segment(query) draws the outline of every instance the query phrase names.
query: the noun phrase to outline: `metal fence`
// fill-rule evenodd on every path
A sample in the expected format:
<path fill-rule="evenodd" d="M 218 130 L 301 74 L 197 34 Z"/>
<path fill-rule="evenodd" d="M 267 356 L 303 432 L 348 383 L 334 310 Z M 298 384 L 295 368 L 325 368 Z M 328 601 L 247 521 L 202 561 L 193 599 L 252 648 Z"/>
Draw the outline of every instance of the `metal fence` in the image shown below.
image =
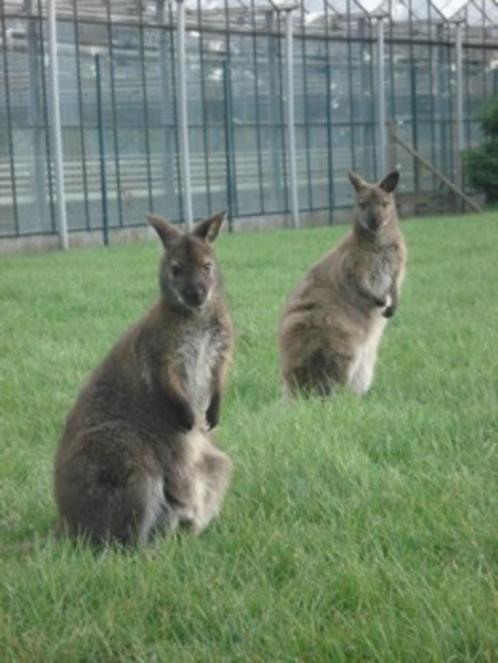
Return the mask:
<path fill-rule="evenodd" d="M 386 120 L 396 123 L 396 132 L 453 181 L 459 177 L 459 152 L 479 140 L 478 112 L 484 100 L 498 91 L 498 42 L 497 9 L 491 0 L 477 0 L 461 6 L 454 0 L 439 8 L 426 0 L 388 0 L 368 10 L 356 0 L 303 0 L 293 5 L 259 0 L 199 0 L 180 2 L 132 0 L 0 0 L 0 237 L 58 232 L 64 216 L 70 231 L 99 229 L 105 218 L 110 228 L 143 225 L 144 211 L 155 210 L 177 221 L 228 208 L 233 225 L 244 224 L 244 217 L 291 213 L 295 223 L 304 212 L 323 212 L 324 219 L 332 221 L 334 211 L 351 204 L 346 172 L 352 168 L 373 179 L 379 176 L 386 159 L 401 164 L 404 191 L 434 191 L 439 185 L 430 173 L 421 171 L 407 153 L 387 154 L 383 130 Z M 50 40 L 47 15 L 57 8 L 57 34 Z M 58 65 L 59 98 L 49 78 L 54 64 Z M 57 110 L 61 119 L 62 159 L 57 154 Z"/>

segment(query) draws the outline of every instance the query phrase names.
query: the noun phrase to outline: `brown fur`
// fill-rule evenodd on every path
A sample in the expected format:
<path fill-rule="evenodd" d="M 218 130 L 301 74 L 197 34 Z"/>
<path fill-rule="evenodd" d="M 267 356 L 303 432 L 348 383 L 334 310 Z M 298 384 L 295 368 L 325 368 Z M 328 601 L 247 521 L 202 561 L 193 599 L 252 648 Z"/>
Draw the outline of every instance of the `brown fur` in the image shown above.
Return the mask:
<path fill-rule="evenodd" d="M 230 479 L 232 465 L 229 457 L 214 446 L 208 429 L 217 426 L 222 393 L 231 356 L 233 335 L 231 321 L 223 299 L 220 276 L 211 243 L 216 237 L 225 216 L 220 214 L 198 224 L 191 234 L 182 235 L 174 226 L 154 215 L 147 216 L 166 247 L 160 270 L 161 297 L 143 318 L 126 332 L 91 376 L 70 413 L 60 440 L 55 463 L 55 496 L 60 515 L 59 530 L 86 538 L 95 543 L 113 541 L 123 544 L 143 542 L 157 531 L 173 531 L 178 524 L 184 524 L 194 531 L 201 531 L 218 512 Z"/>
<path fill-rule="evenodd" d="M 326 396 L 335 385 L 346 385 L 359 395 L 365 393 L 371 385 L 378 348 L 386 321 L 397 309 L 401 285 L 404 277 L 407 251 L 399 225 L 393 193 L 398 180 L 398 172 L 393 172 L 377 185 L 369 184 L 351 172 L 350 178 L 357 192 L 357 201 L 353 229 L 341 242 L 310 270 L 288 298 L 280 320 L 279 339 L 281 369 L 286 393 L 311 392 Z"/>

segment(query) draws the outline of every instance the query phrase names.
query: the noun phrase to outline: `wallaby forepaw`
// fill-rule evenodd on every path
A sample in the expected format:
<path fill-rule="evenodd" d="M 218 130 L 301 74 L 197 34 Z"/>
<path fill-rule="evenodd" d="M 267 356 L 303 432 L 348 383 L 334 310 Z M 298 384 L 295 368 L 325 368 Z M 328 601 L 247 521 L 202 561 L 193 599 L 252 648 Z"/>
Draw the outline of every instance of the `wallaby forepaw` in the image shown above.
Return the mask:
<path fill-rule="evenodd" d="M 219 394 L 214 394 L 208 409 L 206 413 L 206 419 L 210 430 L 217 426 L 219 422 L 220 412 L 220 399 Z"/>
<path fill-rule="evenodd" d="M 182 407 L 177 409 L 176 416 L 177 425 L 180 430 L 185 432 L 190 431 L 194 427 L 195 417 L 194 413 L 188 405 L 187 407 Z"/>

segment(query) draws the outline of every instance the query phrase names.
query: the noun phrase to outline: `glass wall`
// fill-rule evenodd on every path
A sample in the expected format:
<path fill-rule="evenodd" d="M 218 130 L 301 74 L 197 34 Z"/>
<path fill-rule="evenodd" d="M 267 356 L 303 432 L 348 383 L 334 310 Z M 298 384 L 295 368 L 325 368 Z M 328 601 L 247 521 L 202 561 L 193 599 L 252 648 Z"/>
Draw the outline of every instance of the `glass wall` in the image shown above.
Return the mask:
<path fill-rule="evenodd" d="M 321 212 L 325 221 L 333 220 L 332 211 L 350 205 L 352 195 L 346 172 L 353 168 L 370 180 L 379 176 L 378 94 L 385 93 L 388 120 L 394 124 L 398 134 L 448 177 L 456 178 L 455 123 L 456 85 L 455 26 L 441 10 L 426 0 L 385 0 L 379 7 L 348 0 L 302 0 L 293 12 L 296 158 L 299 210 Z M 102 196 L 105 188 L 110 227 L 142 225 L 145 211 L 154 210 L 174 220 L 182 220 L 184 190 L 179 156 L 178 57 L 176 3 L 163 0 L 60 0 L 58 4 L 58 41 L 64 157 L 64 180 L 69 230 L 90 230 L 102 227 Z M 286 133 L 285 7 L 264 0 L 216 1 L 186 1 L 187 96 L 193 209 L 195 218 L 227 207 L 238 225 L 248 216 L 289 213 L 288 159 Z M 35 0 L 0 2 L 0 236 L 53 233 L 55 226 L 53 158 L 51 140 L 45 1 Z M 498 91 L 498 36 L 494 21 L 498 13 L 492 0 L 474 0 L 457 8 L 455 17 L 464 22 L 464 100 L 466 145 L 479 142 L 478 112 L 484 100 Z M 398 147 L 390 154 L 401 167 L 403 190 L 432 192 L 440 186 L 429 172 L 420 170 L 410 155 Z M 385 17 L 385 90 L 378 90 L 378 16 Z M 98 84 L 101 90 L 101 108 L 97 103 Z M 101 156 L 99 137 L 103 138 L 104 152 Z"/>

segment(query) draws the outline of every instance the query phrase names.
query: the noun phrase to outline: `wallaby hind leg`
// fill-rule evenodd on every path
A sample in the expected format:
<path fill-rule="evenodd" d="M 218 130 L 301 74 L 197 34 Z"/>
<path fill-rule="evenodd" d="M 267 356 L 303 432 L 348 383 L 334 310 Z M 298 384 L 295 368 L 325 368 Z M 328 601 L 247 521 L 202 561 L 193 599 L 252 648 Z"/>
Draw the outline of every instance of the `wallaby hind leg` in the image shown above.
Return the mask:
<path fill-rule="evenodd" d="M 320 366 L 315 355 L 307 361 L 284 376 L 284 382 L 283 393 L 285 397 L 290 398 L 294 397 L 301 393 L 305 395 L 318 395 L 323 397 L 329 395 L 331 388 L 331 381 L 329 376 L 324 369 L 323 362 Z"/>
<path fill-rule="evenodd" d="M 114 468 L 88 466 L 83 473 L 79 467 L 74 473 L 66 464 L 63 475 L 56 484 L 56 494 L 61 514 L 61 522 L 60 529 L 72 536 L 80 536 L 95 544 L 103 544 L 113 542 L 126 546 L 146 541 L 153 530 L 168 517 L 164 499 L 162 478 L 152 476 L 142 468 L 133 470 L 125 478 L 118 480 Z"/>
<path fill-rule="evenodd" d="M 366 355 L 363 351 L 360 352 L 357 360 L 353 365 L 349 382 L 350 389 L 358 396 L 364 395 L 369 389 L 373 380 L 374 372 L 375 356 L 372 360 L 372 355 Z"/>
<path fill-rule="evenodd" d="M 358 352 L 355 361 L 352 363 L 348 383 L 352 391 L 358 395 L 363 395 L 368 392 L 373 380 L 376 361 L 380 342 L 385 324 L 385 322 L 381 322 Z"/>
<path fill-rule="evenodd" d="M 140 524 L 138 535 L 140 543 L 144 543 L 157 534 L 165 534 L 172 533 L 178 525 L 179 521 L 178 515 L 173 508 L 167 501 L 164 494 L 164 482 L 162 478 L 157 477 L 148 479 L 147 495 L 145 505 L 144 516 Z"/>
<path fill-rule="evenodd" d="M 300 391 L 306 394 L 314 394 L 323 397 L 329 396 L 333 389 L 338 386 L 346 383 L 350 359 L 344 355 L 323 349 L 318 349 L 309 358 L 286 379 L 287 389 L 292 393 Z"/>
<path fill-rule="evenodd" d="M 230 482 L 233 469 L 232 461 L 227 455 L 214 448 L 212 453 L 207 453 L 202 462 L 201 470 L 204 480 L 204 489 L 203 502 L 200 514 L 198 532 L 202 531 L 220 511 L 222 503 Z"/>

